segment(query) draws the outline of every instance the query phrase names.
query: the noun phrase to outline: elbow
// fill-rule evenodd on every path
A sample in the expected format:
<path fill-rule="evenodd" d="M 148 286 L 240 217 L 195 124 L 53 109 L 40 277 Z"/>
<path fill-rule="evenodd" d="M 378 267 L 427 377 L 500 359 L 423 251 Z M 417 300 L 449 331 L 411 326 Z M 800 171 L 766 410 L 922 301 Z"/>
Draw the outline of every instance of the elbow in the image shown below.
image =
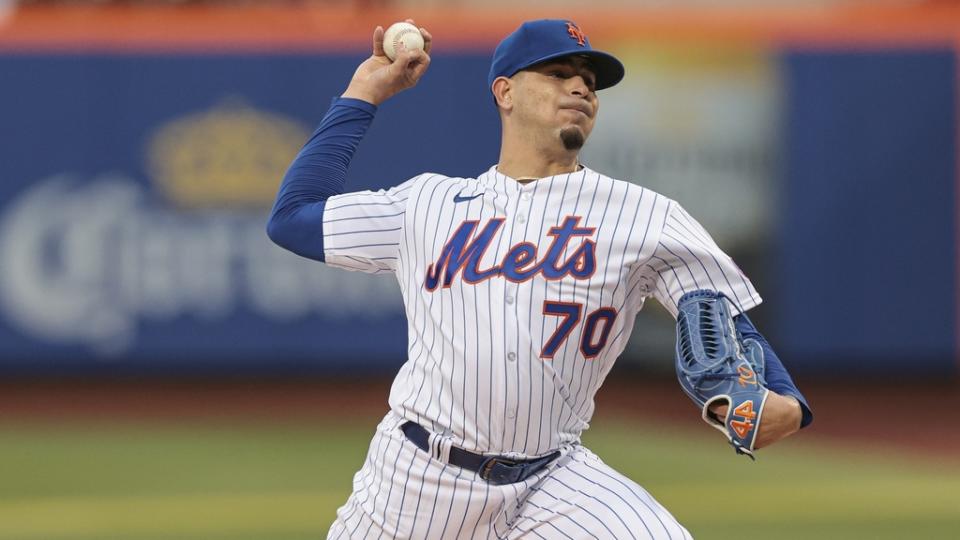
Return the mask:
<path fill-rule="evenodd" d="M 283 247 L 283 226 L 281 220 L 277 218 L 276 212 L 272 212 L 266 224 L 266 233 L 268 237 L 273 243 Z"/>
<path fill-rule="evenodd" d="M 266 234 L 271 241 L 278 246 L 287 250 L 296 252 L 296 243 L 293 238 L 296 232 L 290 219 L 279 216 L 277 212 L 273 212 L 267 222 L 266 227 Z"/>
<path fill-rule="evenodd" d="M 274 244 L 293 253 L 312 259 L 323 262 L 325 258 L 323 249 L 322 226 L 322 211 L 316 212 L 312 220 L 302 211 L 286 214 L 272 213 L 266 224 L 266 234 Z"/>
<path fill-rule="evenodd" d="M 282 241 L 283 237 L 283 220 L 279 219 L 276 210 L 273 210 L 266 224 L 266 233 L 269 239 L 274 243 L 282 247 L 283 247 Z"/>

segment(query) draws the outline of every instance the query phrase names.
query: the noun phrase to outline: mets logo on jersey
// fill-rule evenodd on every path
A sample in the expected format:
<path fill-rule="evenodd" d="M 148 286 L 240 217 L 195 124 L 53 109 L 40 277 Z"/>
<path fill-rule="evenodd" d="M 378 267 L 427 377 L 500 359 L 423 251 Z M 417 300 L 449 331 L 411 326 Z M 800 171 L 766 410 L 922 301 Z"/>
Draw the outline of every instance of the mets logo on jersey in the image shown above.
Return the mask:
<path fill-rule="evenodd" d="M 499 276 L 514 282 L 523 282 L 540 275 L 549 280 L 558 280 L 568 276 L 581 280 L 590 278 L 596 269 L 595 241 L 586 238 L 568 257 L 562 258 L 571 241 L 577 237 L 592 237 L 595 231 L 594 227 L 578 227 L 581 216 L 567 216 L 559 226 L 551 227 L 547 233 L 552 240 L 543 258 L 538 258 L 538 246 L 530 242 L 521 242 L 511 247 L 499 264 L 484 269 L 480 269 L 481 259 L 493 241 L 497 232 L 506 220 L 501 217 L 489 219 L 484 227 L 475 235 L 479 222 L 471 220 L 465 221 L 459 226 L 444 246 L 438 259 L 427 268 L 424 288 L 431 292 L 440 287 L 449 288 L 458 274 L 462 273 L 463 280 L 471 284 Z"/>
<path fill-rule="evenodd" d="M 584 46 L 587 39 L 587 37 L 583 31 L 574 23 L 567 21 L 567 31 L 571 39 L 576 39 L 579 46 Z"/>

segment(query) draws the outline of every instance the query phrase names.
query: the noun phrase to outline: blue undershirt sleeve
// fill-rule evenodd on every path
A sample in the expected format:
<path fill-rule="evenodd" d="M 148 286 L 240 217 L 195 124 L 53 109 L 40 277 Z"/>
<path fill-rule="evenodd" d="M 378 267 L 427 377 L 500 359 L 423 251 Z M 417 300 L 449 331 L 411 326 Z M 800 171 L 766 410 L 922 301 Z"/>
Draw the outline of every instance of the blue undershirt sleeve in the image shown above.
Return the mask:
<path fill-rule="evenodd" d="M 348 98 L 335 98 L 330 108 L 311 137 L 295 158 L 285 175 L 267 224 L 267 235 L 278 245 L 302 256 L 320 261 L 324 261 L 323 236 L 323 214 L 326 201 L 329 197 L 343 193 L 349 164 L 362 138 L 371 124 L 377 109 L 375 105 L 361 100 Z"/>
<path fill-rule="evenodd" d="M 801 406 L 802 412 L 801 428 L 810 424 L 814 416 L 805 398 L 798 389 L 781 361 L 768 342 L 759 332 L 745 314 L 741 314 L 734 317 L 735 326 L 742 339 L 754 338 L 761 346 L 764 352 L 765 370 L 765 377 L 768 388 L 782 395 L 792 396 L 798 400 Z"/>

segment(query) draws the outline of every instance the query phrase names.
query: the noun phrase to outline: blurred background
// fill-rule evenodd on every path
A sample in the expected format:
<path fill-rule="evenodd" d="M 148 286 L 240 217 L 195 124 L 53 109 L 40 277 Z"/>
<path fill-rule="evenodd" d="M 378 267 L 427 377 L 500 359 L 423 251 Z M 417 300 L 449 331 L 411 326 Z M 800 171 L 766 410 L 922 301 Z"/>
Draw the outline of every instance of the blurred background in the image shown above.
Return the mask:
<path fill-rule="evenodd" d="M 681 202 L 750 276 L 767 302 L 750 312 L 812 402 L 815 424 L 748 463 L 704 425 L 673 379 L 673 320 L 652 303 L 639 315 L 631 343 L 598 396 L 595 424 L 584 439 L 605 460 L 647 488 L 699 538 L 960 538 L 960 356 L 958 352 L 958 65 L 960 2 L 907 0 L 566 1 L 440 0 L 216 1 L 0 0 L 0 539 L 322 539 L 363 458 L 374 427 L 384 413 L 390 379 L 405 359 L 406 330 L 395 280 L 329 269 L 278 249 L 264 235 L 265 218 L 285 168 L 368 51 L 372 28 L 412 16 L 436 36 L 432 67 L 420 85 L 383 105 L 351 167 L 349 189 L 391 187 L 424 170 L 473 177 L 497 161 L 500 128 L 484 82 L 495 43 L 526 19 L 550 17 L 575 19 L 595 47 L 615 53 L 628 67 L 625 82 L 601 94 L 601 116 L 582 158 L 593 169 L 655 189 Z"/>

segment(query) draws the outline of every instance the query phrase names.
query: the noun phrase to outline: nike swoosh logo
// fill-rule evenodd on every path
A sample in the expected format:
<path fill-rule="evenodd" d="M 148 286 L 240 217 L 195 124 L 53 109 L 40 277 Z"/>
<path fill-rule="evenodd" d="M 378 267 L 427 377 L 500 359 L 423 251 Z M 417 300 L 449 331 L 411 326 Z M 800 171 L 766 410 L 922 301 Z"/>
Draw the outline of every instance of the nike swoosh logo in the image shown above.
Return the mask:
<path fill-rule="evenodd" d="M 476 194 L 472 196 L 463 196 L 459 193 L 453 197 L 453 203 L 459 203 L 471 200 L 481 196 L 483 193 Z"/>

